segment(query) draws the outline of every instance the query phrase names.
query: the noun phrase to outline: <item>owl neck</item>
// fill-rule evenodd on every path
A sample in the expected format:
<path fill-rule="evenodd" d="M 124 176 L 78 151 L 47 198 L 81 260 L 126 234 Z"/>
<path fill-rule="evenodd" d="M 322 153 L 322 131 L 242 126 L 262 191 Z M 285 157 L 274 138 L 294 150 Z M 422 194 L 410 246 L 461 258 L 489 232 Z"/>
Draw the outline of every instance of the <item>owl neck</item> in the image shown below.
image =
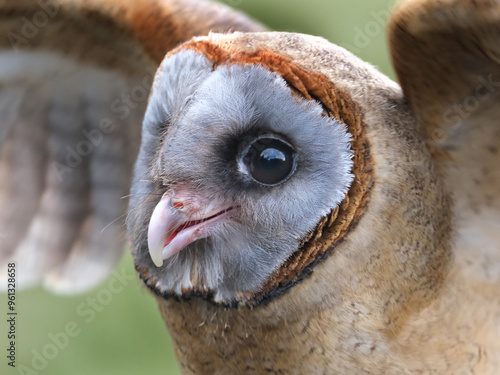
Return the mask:
<path fill-rule="evenodd" d="M 477 286 L 461 282 L 467 280 L 458 273 L 449 278 L 442 289 L 442 293 L 429 305 L 415 313 L 410 311 L 405 324 L 397 329 L 388 329 L 387 316 L 348 301 L 342 301 L 342 306 L 310 306 L 302 310 L 286 311 L 285 305 L 280 306 L 280 299 L 263 308 L 249 309 L 227 309 L 196 299 L 186 302 L 159 300 L 161 314 L 171 335 L 182 374 L 261 374 L 265 373 L 286 374 L 346 373 L 399 374 L 457 373 L 466 368 L 478 368 L 480 374 L 494 374 L 496 369 L 487 367 L 488 359 L 500 351 L 500 344 L 496 338 L 500 332 L 485 332 L 475 329 L 468 322 L 479 320 L 485 321 L 484 327 L 500 327 L 500 317 L 487 313 L 489 309 L 477 309 L 473 306 L 492 304 L 490 311 L 495 311 L 495 290 L 478 292 Z M 462 304 L 463 300 L 470 301 L 467 305 Z"/>
<path fill-rule="evenodd" d="M 292 317 L 283 317 L 270 305 L 252 310 L 244 308 L 238 309 L 224 309 L 202 301 L 192 300 L 188 302 L 159 301 L 161 314 L 171 335 L 182 374 L 309 374 L 322 373 L 331 360 L 332 348 L 328 347 L 328 331 L 323 328 L 329 325 L 330 316 L 300 312 Z"/>

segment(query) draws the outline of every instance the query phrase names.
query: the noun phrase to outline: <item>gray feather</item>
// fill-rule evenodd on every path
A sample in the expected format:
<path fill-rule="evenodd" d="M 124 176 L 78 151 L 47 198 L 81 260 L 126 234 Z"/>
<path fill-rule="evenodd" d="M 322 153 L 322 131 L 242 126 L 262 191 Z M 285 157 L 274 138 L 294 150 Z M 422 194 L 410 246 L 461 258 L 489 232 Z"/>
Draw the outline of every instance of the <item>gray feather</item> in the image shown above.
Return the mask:
<path fill-rule="evenodd" d="M 322 115 L 320 103 L 295 98 L 282 78 L 260 66 L 219 66 L 215 71 L 206 59 L 191 51 L 183 51 L 165 60 L 157 77 L 143 125 L 143 142 L 136 167 L 129 225 L 136 261 L 139 265 L 148 269 L 151 276 L 159 281 L 158 285 L 162 291 L 181 294 L 181 288 L 213 292 L 217 301 L 241 300 L 239 293 L 257 292 L 273 272 L 298 248 L 301 241 L 317 225 L 319 221 L 341 202 L 352 181 L 350 138 L 343 123 Z M 154 266 L 147 250 L 147 227 L 153 208 L 166 188 L 183 186 L 205 202 L 220 201 L 241 207 L 241 213 L 236 219 L 225 223 L 208 238 L 196 241 L 158 268 Z M 288 140 L 298 152 L 298 166 L 296 172 L 285 183 L 270 187 L 255 183 L 238 169 L 238 146 L 263 133 L 279 134 Z"/>

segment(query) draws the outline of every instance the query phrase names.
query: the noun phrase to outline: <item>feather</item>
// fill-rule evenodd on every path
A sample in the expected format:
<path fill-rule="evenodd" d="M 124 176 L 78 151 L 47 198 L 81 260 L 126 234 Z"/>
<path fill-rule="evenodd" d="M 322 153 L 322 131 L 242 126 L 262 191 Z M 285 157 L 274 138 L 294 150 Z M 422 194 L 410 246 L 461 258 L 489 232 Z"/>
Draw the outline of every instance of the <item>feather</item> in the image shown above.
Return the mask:
<path fill-rule="evenodd" d="M 500 4 L 496 1 L 475 2 L 471 1 L 406 1 L 398 7 L 390 25 L 390 37 L 393 61 L 405 95 L 418 120 L 421 131 L 432 150 L 436 165 L 454 199 L 454 221 L 457 234 L 456 243 L 457 262 L 481 277 L 484 282 L 500 283 L 500 254 L 498 250 L 500 213 L 500 175 L 497 168 L 500 163 L 500 126 L 498 122 L 500 97 L 499 31 Z"/>

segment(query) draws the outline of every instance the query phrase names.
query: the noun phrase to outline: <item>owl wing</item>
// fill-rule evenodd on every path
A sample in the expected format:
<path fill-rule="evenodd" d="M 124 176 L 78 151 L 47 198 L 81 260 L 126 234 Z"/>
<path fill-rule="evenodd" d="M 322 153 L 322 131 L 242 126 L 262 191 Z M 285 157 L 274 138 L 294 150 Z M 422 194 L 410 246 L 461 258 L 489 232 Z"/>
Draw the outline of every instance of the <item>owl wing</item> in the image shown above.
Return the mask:
<path fill-rule="evenodd" d="M 436 165 L 453 197 L 454 215 L 457 229 L 456 250 L 458 260 L 468 267 L 474 268 L 487 279 L 500 282 L 500 252 L 498 244 L 500 239 L 500 0 L 471 1 L 443 0 L 407 0 L 400 2 L 392 17 L 389 28 L 389 37 L 393 63 L 408 102 L 416 116 L 422 133 L 427 140 L 434 157 Z"/>
<path fill-rule="evenodd" d="M 263 27 L 223 5 L 201 0 L 60 0 L 56 1 L 0 0 L 0 112 L 0 273 L 6 274 L 8 262 L 16 262 L 18 285 L 25 287 L 42 282 L 50 290 L 61 293 L 72 293 L 88 289 L 101 281 L 120 258 L 126 242 L 124 224 L 133 165 L 139 146 L 141 124 L 155 70 L 167 51 L 195 35 L 203 35 L 211 31 L 261 31 Z"/>

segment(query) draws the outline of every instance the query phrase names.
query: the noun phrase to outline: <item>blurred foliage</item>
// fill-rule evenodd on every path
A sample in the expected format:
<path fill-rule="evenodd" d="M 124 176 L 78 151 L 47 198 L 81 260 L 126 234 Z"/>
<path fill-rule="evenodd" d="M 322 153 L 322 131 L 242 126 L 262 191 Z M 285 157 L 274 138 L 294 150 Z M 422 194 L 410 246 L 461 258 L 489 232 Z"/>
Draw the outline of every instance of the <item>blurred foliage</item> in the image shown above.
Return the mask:
<path fill-rule="evenodd" d="M 175 375 L 179 373 L 171 343 L 153 298 L 147 294 L 134 278 L 122 291 L 112 294 L 112 300 L 100 299 L 108 304 L 93 302 L 96 307 L 90 307 L 88 299 L 95 299 L 102 290 L 107 290 L 108 281 L 86 294 L 67 297 L 54 296 L 38 288 L 17 293 L 18 320 L 17 363 L 33 370 L 32 361 L 44 350 L 54 358 L 48 360 L 43 371 L 24 372 L 7 367 L 5 354 L 0 365 L 2 374 L 28 374 L 69 375 L 90 374 L 97 375 L 162 374 Z M 394 0 L 356 0 L 350 1 L 316 0 L 307 1 L 289 0 L 225 0 L 227 4 L 245 12 L 274 30 L 300 32 L 324 37 L 330 41 L 346 48 L 364 60 L 372 63 L 388 76 L 393 77 L 387 50 L 385 23 Z M 130 276 L 134 274 L 131 256 L 127 254 L 117 268 L 117 272 L 124 272 Z M 61 334 L 69 323 L 76 335 L 68 338 L 66 346 Z M 3 349 L 7 344 L 5 319 L 1 319 L 0 332 Z M 62 348 L 55 352 L 52 337 L 59 337 Z M 88 309 L 94 311 L 93 320 L 89 322 L 91 315 Z M 1 296 L 6 308 L 6 295 Z"/>

